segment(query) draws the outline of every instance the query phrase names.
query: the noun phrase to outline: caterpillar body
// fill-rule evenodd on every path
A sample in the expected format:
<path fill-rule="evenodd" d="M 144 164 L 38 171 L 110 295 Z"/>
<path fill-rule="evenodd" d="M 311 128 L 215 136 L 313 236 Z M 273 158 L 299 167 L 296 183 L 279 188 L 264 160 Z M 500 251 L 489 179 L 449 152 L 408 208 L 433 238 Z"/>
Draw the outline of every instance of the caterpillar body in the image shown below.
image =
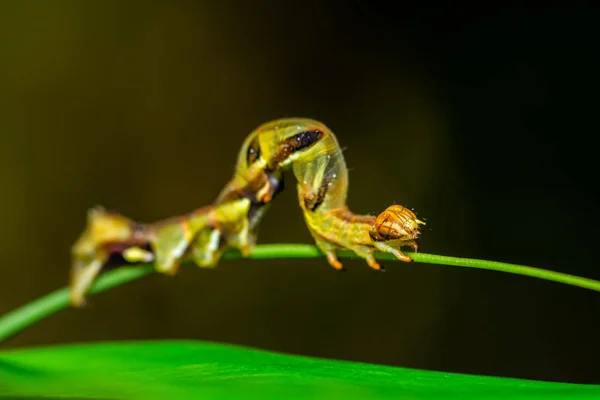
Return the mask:
<path fill-rule="evenodd" d="M 219 261 L 223 251 L 229 248 L 238 248 L 243 255 L 248 255 L 256 242 L 259 224 L 274 198 L 284 189 L 283 171 L 291 169 L 296 178 L 299 204 L 311 236 L 332 267 L 342 270 L 342 265 L 336 255 L 337 248 L 350 250 L 365 260 L 372 269 L 381 269 L 374 256 L 376 250 L 392 254 L 401 261 L 410 262 L 411 258 L 402 253 L 400 248 L 406 246 L 415 251 L 419 248 L 416 241 L 420 235 L 419 225 L 424 224 L 407 208 L 394 204 L 377 216 L 354 214 L 346 205 L 348 186 L 348 173 L 341 149 L 333 132 L 320 122 L 303 118 L 290 118 L 272 121 L 259 126 L 245 140 L 238 155 L 234 175 L 212 205 L 198 209 L 186 215 L 148 224 L 138 223 L 117 213 L 98 207 L 89 210 L 86 228 L 72 248 L 71 289 L 71 303 L 77 307 L 84 303 L 86 294 L 97 275 L 106 267 L 112 264 L 154 262 L 156 271 L 168 274 L 176 273 L 182 260 L 188 258 L 201 267 L 214 267 Z"/>

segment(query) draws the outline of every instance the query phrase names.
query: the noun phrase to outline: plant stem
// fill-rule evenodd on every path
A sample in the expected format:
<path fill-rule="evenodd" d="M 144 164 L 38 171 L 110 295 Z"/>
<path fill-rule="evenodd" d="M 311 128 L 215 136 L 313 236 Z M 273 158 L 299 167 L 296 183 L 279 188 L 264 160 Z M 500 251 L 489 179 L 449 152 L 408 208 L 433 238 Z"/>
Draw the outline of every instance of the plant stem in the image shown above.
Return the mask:
<path fill-rule="evenodd" d="M 435 255 L 430 254 L 405 252 L 417 263 L 426 263 L 484 269 L 528 276 L 584 288 L 600 292 L 600 282 L 594 280 L 542 269 L 526 266 L 491 261 Z M 61 288 L 14 310 L 0 317 L 0 342 L 7 339 L 31 325 L 69 306 L 69 288 Z M 315 245 L 291 244 L 271 244 L 269 245 L 257 245 L 248 258 L 255 259 L 290 258 L 316 258 L 324 256 Z M 150 274 L 155 270 L 151 265 L 119 268 L 104 274 L 96 281 L 90 290 L 90 294 L 97 294 Z M 223 258 L 231 260 L 243 258 L 238 251 L 229 251 L 224 254 Z M 345 258 L 357 258 L 356 254 L 346 251 L 340 251 L 339 256 Z M 378 259 L 387 260 L 395 260 L 392 254 L 378 254 Z"/>

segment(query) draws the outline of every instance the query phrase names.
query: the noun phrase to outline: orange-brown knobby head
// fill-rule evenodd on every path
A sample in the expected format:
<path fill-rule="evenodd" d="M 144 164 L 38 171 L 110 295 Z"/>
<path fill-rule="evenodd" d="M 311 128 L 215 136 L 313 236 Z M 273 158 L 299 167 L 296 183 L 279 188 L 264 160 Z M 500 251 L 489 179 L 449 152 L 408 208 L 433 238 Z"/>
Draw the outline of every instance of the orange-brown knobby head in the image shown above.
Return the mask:
<path fill-rule="evenodd" d="M 400 205 L 393 205 L 377 216 L 371 235 L 374 239 L 379 241 L 398 240 L 413 240 L 418 239 L 421 233 L 419 229 L 419 225 L 425 225 L 424 221 L 420 221 L 412 211 Z"/>

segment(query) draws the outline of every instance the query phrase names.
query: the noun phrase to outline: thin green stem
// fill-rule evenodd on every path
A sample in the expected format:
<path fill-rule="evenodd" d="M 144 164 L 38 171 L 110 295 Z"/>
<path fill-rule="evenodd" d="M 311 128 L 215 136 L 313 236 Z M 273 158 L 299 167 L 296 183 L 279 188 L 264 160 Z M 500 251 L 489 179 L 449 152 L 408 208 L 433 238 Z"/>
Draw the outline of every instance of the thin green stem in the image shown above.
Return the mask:
<path fill-rule="evenodd" d="M 600 282 L 590 279 L 532 267 L 491 261 L 407 252 L 414 262 L 484 269 L 528 276 L 584 288 L 600 292 Z M 54 313 L 70 306 L 68 288 L 62 288 L 18 308 L 0 317 L 0 341 L 5 340 L 33 324 L 49 316 Z M 314 245 L 292 244 L 272 244 L 270 245 L 257 245 L 248 258 L 255 259 L 290 258 L 316 258 L 324 256 Z M 154 271 L 151 265 L 138 267 L 122 267 L 104 274 L 93 284 L 90 294 L 97 294 L 150 274 Z M 236 251 L 231 251 L 224 254 L 224 259 L 234 260 L 242 258 L 241 254 Z M 353 252 L 341 251 L 338 256 L 346 258 L 356 258 Z M 378 259 L 387 260 L 396 260 L 391 254 L 378 254 Z"/>

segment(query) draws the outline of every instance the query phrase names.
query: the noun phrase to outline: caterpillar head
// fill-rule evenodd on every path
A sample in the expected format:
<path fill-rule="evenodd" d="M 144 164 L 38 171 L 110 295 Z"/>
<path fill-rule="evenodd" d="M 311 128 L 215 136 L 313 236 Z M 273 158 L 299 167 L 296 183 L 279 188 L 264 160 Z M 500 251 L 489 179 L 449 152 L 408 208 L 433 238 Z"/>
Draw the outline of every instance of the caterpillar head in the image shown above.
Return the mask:
<path fill-rule="evenodd" d="M 377 216 L 371 235 L 374 239 L 378 241 L 401 240 L 406 241 L 418 239 L 421 233 L 419 229 L 419 225 L 426 225 L 423 221 L 419 220 L 411 210 L 399 205 L 393 205 Z"/>

